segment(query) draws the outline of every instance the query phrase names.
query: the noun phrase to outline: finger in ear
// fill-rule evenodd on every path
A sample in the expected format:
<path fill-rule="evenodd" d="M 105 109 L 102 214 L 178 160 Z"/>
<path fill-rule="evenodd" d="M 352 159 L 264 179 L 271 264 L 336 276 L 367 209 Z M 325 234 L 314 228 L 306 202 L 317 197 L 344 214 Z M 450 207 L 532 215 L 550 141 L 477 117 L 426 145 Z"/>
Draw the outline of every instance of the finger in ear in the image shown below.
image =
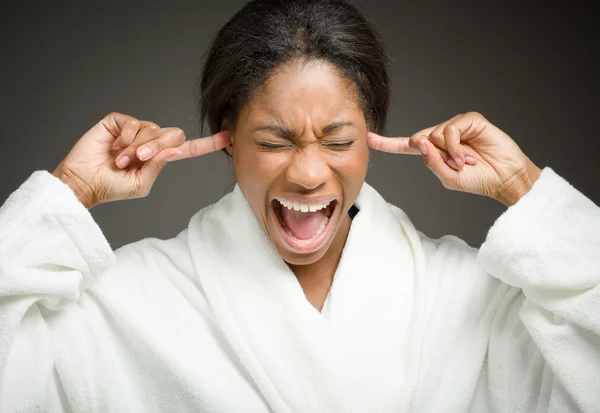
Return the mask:
<path fill-rule="evenodd" d="M 226 152 L 231 156 L 233 156 L 234 148 L 234 138 L 233 133 L 230 138 L 230 143 L 225 148 Z"/>

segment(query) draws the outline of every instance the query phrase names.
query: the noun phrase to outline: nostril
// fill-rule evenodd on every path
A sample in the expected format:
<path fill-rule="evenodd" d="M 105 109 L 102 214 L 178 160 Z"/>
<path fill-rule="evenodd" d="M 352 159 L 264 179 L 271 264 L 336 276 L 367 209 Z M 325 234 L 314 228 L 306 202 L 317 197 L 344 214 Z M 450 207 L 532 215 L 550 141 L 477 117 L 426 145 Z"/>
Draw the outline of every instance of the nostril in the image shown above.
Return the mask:
<path fill-rule="evenodd" d="M 327 164 L 319 161 L 314 161 L 310 162 L 296 162 L 292 164 L 287 168 L 286 175 L 287 180 L 293 183 L 301 186 L 307 189 L 315 189 L 330 179 L 331 173 Z"/>

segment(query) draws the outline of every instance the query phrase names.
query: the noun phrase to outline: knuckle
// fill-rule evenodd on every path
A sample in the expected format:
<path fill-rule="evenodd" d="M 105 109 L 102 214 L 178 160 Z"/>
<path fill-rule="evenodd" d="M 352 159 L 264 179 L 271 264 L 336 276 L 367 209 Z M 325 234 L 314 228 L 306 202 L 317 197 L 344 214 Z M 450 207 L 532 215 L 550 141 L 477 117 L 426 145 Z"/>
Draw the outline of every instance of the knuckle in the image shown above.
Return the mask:
<path fill-rule="evenodd" d="M 149 121 L 144 120 L 140 120 L 139 122 L 141 126 L 142 129 L 146 129 L 153 130 L 159 127 L 158 126 L 156 123 Z"/>
<path fill-rule="evenodd" d="M 174 128 L 173 133 L 174 139 L 176 143 L 180 144 L 184 142 L 185 140 L 185 135 L 183 130 L 179 128 Z"/>
<path fill-rule="evenodd" d="M 124 144 L 130 145 L 132 144 L 134 140 L 136 135 L 133 133 L 128 133 L 126 134 L 121 134 L 121 137 Z"/>
<path fill-rule="evenodd" d="M 444 131 L 445 133 L 452 132 L 456 131 L 457 129 L 456 125 L 452 124 L 454 123 L 449 123 L 444 127 Z"/>
<path fill-rule="evenodd" d="M 192 141 L 189 146 L 189 152 L 191 156 L 192 157 L 196 157 L 198 154 L 198 148 L 196 144 Z"/>
<path fill-rule="evenodd" d="M 420 147 L 420 143 L 425 141 L 429 141 L 429 139 L 428 137 L 418 136 L 420 137 L 415 137 L 411 142 L 409 139 L 409 146 L 416 150 L 420 152 L 421 151 Z"/>
<path fill-rule="evenodd" d="M 409 138 L 409 145 L 414 148 L 417 148 L 418 146 L 418 142 L 421 140 L 426 139 L 428 138 L 422 135 L 414 135 Z"/>
<path fill-rule="evenodd" d="M 154 142 L 154 147 L 155 145 L 156 152 L 159 152 L 166 148 L 166 144 L 162 141 L 160 140 L 158 140 Z"/>

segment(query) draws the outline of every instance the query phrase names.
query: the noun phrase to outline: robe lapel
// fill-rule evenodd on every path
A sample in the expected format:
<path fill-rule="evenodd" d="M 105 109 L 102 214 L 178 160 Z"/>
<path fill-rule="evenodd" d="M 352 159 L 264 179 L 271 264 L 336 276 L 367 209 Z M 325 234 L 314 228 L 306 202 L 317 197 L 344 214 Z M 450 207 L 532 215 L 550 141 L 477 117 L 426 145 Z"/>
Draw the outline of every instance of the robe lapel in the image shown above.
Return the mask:
<path fill-rule="evenodd" d="M 424 259 L 417 233 L 403 214 L 396 216 L 377 192 L 365 183 L 356 203 L 360 211 L 354 219 L 327 303 L 327 317 L 317 311 L 307 300 L 296 278 L 279 256 L 260 226 L 239 187 L 216 204 L 201 211 L 192 218 L 188 232 L 190 248 L 200 283 L 205 292 L 223 334 L 274 412 L 381 412 L 405 410 L 414 389 L 418 364 L 418 350 L 424 304 L 419 282 L 424 269 Z"/>

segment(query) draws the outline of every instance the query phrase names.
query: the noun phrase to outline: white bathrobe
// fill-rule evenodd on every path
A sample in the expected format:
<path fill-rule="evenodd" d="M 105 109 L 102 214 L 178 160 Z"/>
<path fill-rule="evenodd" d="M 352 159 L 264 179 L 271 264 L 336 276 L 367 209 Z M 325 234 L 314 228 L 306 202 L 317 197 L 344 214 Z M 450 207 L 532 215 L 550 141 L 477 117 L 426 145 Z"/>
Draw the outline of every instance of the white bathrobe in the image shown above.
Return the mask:
<path fill-rule="evenodd" d="M 319 313 L 306 299 L 299 283 L 269 242 L 238 187 L 217 203 L 202 210 L 192 218 L 188 228 L 171 240 L 145 239 L 113 251 L 95 221 L 66 185 L 45 171 L 35 172 L 0 208 L 0 412 L 274 412 L 278 413 L 353 412 L 600 412 L 600 209 L 547 167 L 529 193 L 496 220 L 479 252 L 451 235 L 434 241 L 419 233 L 401 210 L 386 203 L 375 190 L 365 183 L 356 203 L 358 209 L 323 311 Z"/>

